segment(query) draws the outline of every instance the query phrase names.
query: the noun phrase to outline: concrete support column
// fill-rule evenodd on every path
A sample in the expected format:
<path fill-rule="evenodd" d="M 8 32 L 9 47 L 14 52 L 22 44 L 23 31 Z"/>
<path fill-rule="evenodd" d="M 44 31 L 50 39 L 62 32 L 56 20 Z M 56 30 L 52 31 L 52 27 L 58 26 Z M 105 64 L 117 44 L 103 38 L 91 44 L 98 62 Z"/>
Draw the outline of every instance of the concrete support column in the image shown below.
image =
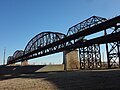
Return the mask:
<path fill-rule="evenodd" d="M 67 50 L 63 52 L 63 58 L 64 70 L 75 70 L 80 69 L 80 63 L 78 59 L 78 50 L 71 50 L 73 51 L 69 50 Z"/>
<path fill-rule="evenodd" d="M 21 62 L 21 66 L 25 66 L 28 65 L 28 60 L 25 60 Z"/>

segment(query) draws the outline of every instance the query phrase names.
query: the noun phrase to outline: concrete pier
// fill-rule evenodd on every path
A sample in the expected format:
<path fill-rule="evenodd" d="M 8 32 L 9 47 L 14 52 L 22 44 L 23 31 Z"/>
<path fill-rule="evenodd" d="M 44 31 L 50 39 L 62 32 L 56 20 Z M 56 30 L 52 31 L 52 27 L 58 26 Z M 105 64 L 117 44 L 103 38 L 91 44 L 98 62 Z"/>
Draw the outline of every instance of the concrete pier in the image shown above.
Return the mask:
<path fill-rule="evenodd" d="M 23 61 L 21 62 L 21 66 L 25 66 L 28 65 L 28 60 Z"/>
<path fill-rule="evenodd" d="M 75 70 L 80 69 L 80 63 L 78 59 L 78 50 L 74 50 L 70 51 L 72 50 L 66 50 L 68 51 L 64 51 L 63 54 L 63 59 L 64 69 L 67 70 Z"/>

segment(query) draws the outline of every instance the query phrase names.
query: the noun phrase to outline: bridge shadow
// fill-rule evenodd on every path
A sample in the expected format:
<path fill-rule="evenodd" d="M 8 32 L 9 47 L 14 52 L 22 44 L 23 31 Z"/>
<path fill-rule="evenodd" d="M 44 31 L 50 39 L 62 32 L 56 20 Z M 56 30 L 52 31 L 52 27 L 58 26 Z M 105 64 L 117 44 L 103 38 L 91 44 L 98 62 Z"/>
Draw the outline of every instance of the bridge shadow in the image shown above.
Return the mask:
<path fill-rule="evenodd" d="M 113 70 L 93 71 L 89 70 L 77 71 L 65 71 L 49 72 L 36 72 L 30 73 L 32 72 L 24 73 L 17 73 L 1 74 L 0 77 L 0 81 L 12 79 L 17 78 L 21 78 L 26 79 L 24 78 L 35 79 L 41 79 L 43 78 L 51 83 L 52 83 L 60 90 L 75 90 L 73 89 L 78 90 L 119 90 L 120 88 L 120 71 L 119 69 L 117 70 Z"/>
<path fill-rule="evenodd" d="M 20 74 L 33 73 L 38 70 L 46 66 L 47 65 L 29 65 L 27 66 L 0 66 L 0 75 L 11 74 Z"/>
<path fill-rule="evenodd" d="M 0 66 L 0 80 L 5 80 L 15 78 L 46 78 L 47 77 L 47 73 L 52 72 L 50 71 L 55 72 L 55 70 L 58 71 L 63 71 L 64 67 L 64 65 L 60 64 L 62 65 L 35 65 L 21 66 Z"/>

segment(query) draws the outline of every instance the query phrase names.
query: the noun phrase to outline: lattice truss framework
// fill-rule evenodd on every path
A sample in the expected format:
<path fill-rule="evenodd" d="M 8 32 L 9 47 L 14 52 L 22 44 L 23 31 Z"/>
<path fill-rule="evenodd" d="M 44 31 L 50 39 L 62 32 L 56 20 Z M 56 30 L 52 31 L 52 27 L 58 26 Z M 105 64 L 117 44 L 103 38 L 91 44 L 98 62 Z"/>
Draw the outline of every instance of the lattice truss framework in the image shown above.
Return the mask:
<path fill-rule="evenodd" d="M 16 50 L 13 55 L 14 56 L 9 56 L 7 60 L 8 64 L 9 62 L 9 61 L 13 60 L 15 58 L 21 57 L 23 54 L 23 50 Z"/>
<path fill-rule="evenodd" d="M 108 19 L 97 16 L 93 16 L 89 18 L 71 27 L 69 29 L 67 33 L 67 36 L 69 36 L 75 33 L 82 31 L 86 29 L 94 26 L 107 20 Z"/>
<path fill-rule="evenodd" d="M 113 68 L 120 67 L 120 41 L 117 42 L 107 43 L 106 44 L 107 60 L 109 61 L 107 61 L 108 65 L 108 68 Z M 120 32 L 120 24 L 118 23 L 115 27 L 111 28 L 110 27 L 111 32 L 107 32 L 110 30 L 105 30 L 105 35 L 112 33 Z"/>
<path fill-rule="evenodd" d="M 80 64 L 80 68 L 83 69 L 87 69 L 100 68 L 101 66 L 101 60 L 100 49 L 100 45 L 96 44 L 94 44 L 94 45 L 86 47 L 79 48 L 79 52 Z"/>
<path fill-rule="evenodd" d="M 25 46 L 24 54 L 25 54 L 29 53 L 38 49 L 46 46 L 59 40 L 65 37 L 65 35 L 61 33 L 55 32 L 43 32 L 37 35 L 29 41 L 26 47 Z"/>

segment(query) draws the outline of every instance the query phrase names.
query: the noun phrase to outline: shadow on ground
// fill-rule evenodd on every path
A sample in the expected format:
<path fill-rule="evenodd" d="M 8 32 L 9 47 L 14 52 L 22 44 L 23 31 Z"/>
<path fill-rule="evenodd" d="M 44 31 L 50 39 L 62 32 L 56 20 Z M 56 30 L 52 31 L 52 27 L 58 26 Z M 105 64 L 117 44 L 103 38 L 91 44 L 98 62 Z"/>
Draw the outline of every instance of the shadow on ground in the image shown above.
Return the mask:
<path fill-rule="evenodd" d="M 10 73 L 5 74 L 1 74 L 0 77 L 0 81 L 16 78 L 22 78 L 39 79 L 44 78 L 46 80 L 52 83 L 60 90 L 120 90 L 120 71 L 119 69 L 117 70 L 97 70 L 99 71 L 95 70 L 91 71 L 92 70 L 75 71 L 63 71 L 59 72 L 61 71 L 55 72 L 39 72 L 29 73 L 31 72 L 27 73 L 14 73 L 10 74 Z"/>
<path fill-rule="evenodd" d="M 47 65 L 31 65 L 27 66 L 0 66 L 0 75 L 9 74 L 22 74 L 29 73 L 33 73 L 38 70 L 46 66 Z"/>

